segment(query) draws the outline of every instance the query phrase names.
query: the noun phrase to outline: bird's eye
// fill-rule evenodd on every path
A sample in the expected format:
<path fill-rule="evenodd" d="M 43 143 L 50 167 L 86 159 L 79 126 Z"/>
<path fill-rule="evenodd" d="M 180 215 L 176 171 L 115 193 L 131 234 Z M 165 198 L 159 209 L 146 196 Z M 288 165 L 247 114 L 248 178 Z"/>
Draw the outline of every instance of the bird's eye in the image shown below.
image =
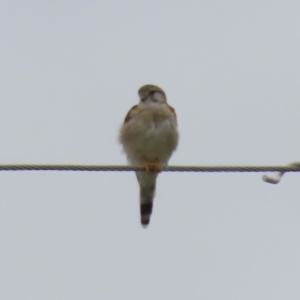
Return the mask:
<path fill-rule="evenodd" d="M 150 91 L 149 94 L 151 96 L 153 96 L 155 93 L 155 91 Z"/>

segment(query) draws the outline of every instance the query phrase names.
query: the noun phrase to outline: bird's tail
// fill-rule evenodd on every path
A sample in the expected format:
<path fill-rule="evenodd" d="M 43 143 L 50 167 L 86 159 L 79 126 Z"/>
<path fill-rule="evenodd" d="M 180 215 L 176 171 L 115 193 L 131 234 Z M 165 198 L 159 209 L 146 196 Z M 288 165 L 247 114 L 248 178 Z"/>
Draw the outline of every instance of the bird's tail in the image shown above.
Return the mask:
<path fill-rule="evenodd" d="M 152 211 L 153 207 L 153 202 L 155 194 L 155 188 L 157 173 L 156 173 L 137 172 L 139 173 L 137 175 L 140 187 L 140 207 L 141 223 L 144 228 L 148 226 L 149 224 Z"/>

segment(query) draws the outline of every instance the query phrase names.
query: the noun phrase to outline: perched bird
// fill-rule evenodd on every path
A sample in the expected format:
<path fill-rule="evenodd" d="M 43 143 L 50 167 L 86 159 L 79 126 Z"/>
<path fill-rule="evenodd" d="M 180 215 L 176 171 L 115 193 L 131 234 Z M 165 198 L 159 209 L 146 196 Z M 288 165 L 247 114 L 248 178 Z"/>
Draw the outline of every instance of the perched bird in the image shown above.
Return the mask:
<path fill-rule="evenodd" d="M 165 92 L 157 86 L 148 84 L 141 87 L 138 91 L 140 102 L 131 108 L 127 114 L 120 130 L 119 140 L 123 147 L 124 151 L 131 166 L 140 167 L 144 167 L 146 171 L 137 171 L 136 174 L 140 188 L 140 205 L 141 223 L 144 228 L 149 224 L 152 211 L 156 180 L 158 174 L 161 170 L 161 168 L 167 166 L 169 160 L 178 143 L 177 120 L 174 108 L 168 105 Z"/>

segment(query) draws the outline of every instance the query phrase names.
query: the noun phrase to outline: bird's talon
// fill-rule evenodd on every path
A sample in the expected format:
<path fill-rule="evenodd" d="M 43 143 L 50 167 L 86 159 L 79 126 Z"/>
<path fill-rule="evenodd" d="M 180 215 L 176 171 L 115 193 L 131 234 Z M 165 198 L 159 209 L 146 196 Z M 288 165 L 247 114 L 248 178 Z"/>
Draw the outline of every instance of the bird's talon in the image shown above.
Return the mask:
<path fill-rule="evenodd" d="M 153 162 L 155 163 L 149 162 L 143 162 L 143 166 L 147 172 L 153 172 L 157 173 L 161 172 L 161 168 L 158 162 Z"/>

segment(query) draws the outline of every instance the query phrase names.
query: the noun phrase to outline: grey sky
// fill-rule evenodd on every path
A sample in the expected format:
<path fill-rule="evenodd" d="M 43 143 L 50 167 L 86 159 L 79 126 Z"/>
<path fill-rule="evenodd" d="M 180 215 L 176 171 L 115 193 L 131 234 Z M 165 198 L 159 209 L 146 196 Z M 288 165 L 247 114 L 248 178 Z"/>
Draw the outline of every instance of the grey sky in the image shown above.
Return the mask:
<path fill-rule="evenodd" d="M 137 89 L 145 83 L 157 84 L 165 90 L 170 104 L 175 107 L 179 121 L 180 143 L 169 164 L 178 165 L 226 165 L 285 164 L 299 160 L 300 32 L 299 1 L 166 1 L 16 1 L 1 1 L 0 8 L 0 114 L 0 163 L 52 163 L 125 164 L 126 160 L 117 141 L 118 130 L 126 113 L 138 100 Z M 210 174 L 164 173 L 159 176 L 153 214 L 149 228 L 144 231 L 139 222 L 138 186 L 134 173 L 4 172 L 0 174 L 0 298 L 5 300 L 112 299 L 148 300 L 157 299 L 300 299 L 300 223 L 299 174 L 287 174 L 277 187 L 261 181 L 262 174 Z"/>

